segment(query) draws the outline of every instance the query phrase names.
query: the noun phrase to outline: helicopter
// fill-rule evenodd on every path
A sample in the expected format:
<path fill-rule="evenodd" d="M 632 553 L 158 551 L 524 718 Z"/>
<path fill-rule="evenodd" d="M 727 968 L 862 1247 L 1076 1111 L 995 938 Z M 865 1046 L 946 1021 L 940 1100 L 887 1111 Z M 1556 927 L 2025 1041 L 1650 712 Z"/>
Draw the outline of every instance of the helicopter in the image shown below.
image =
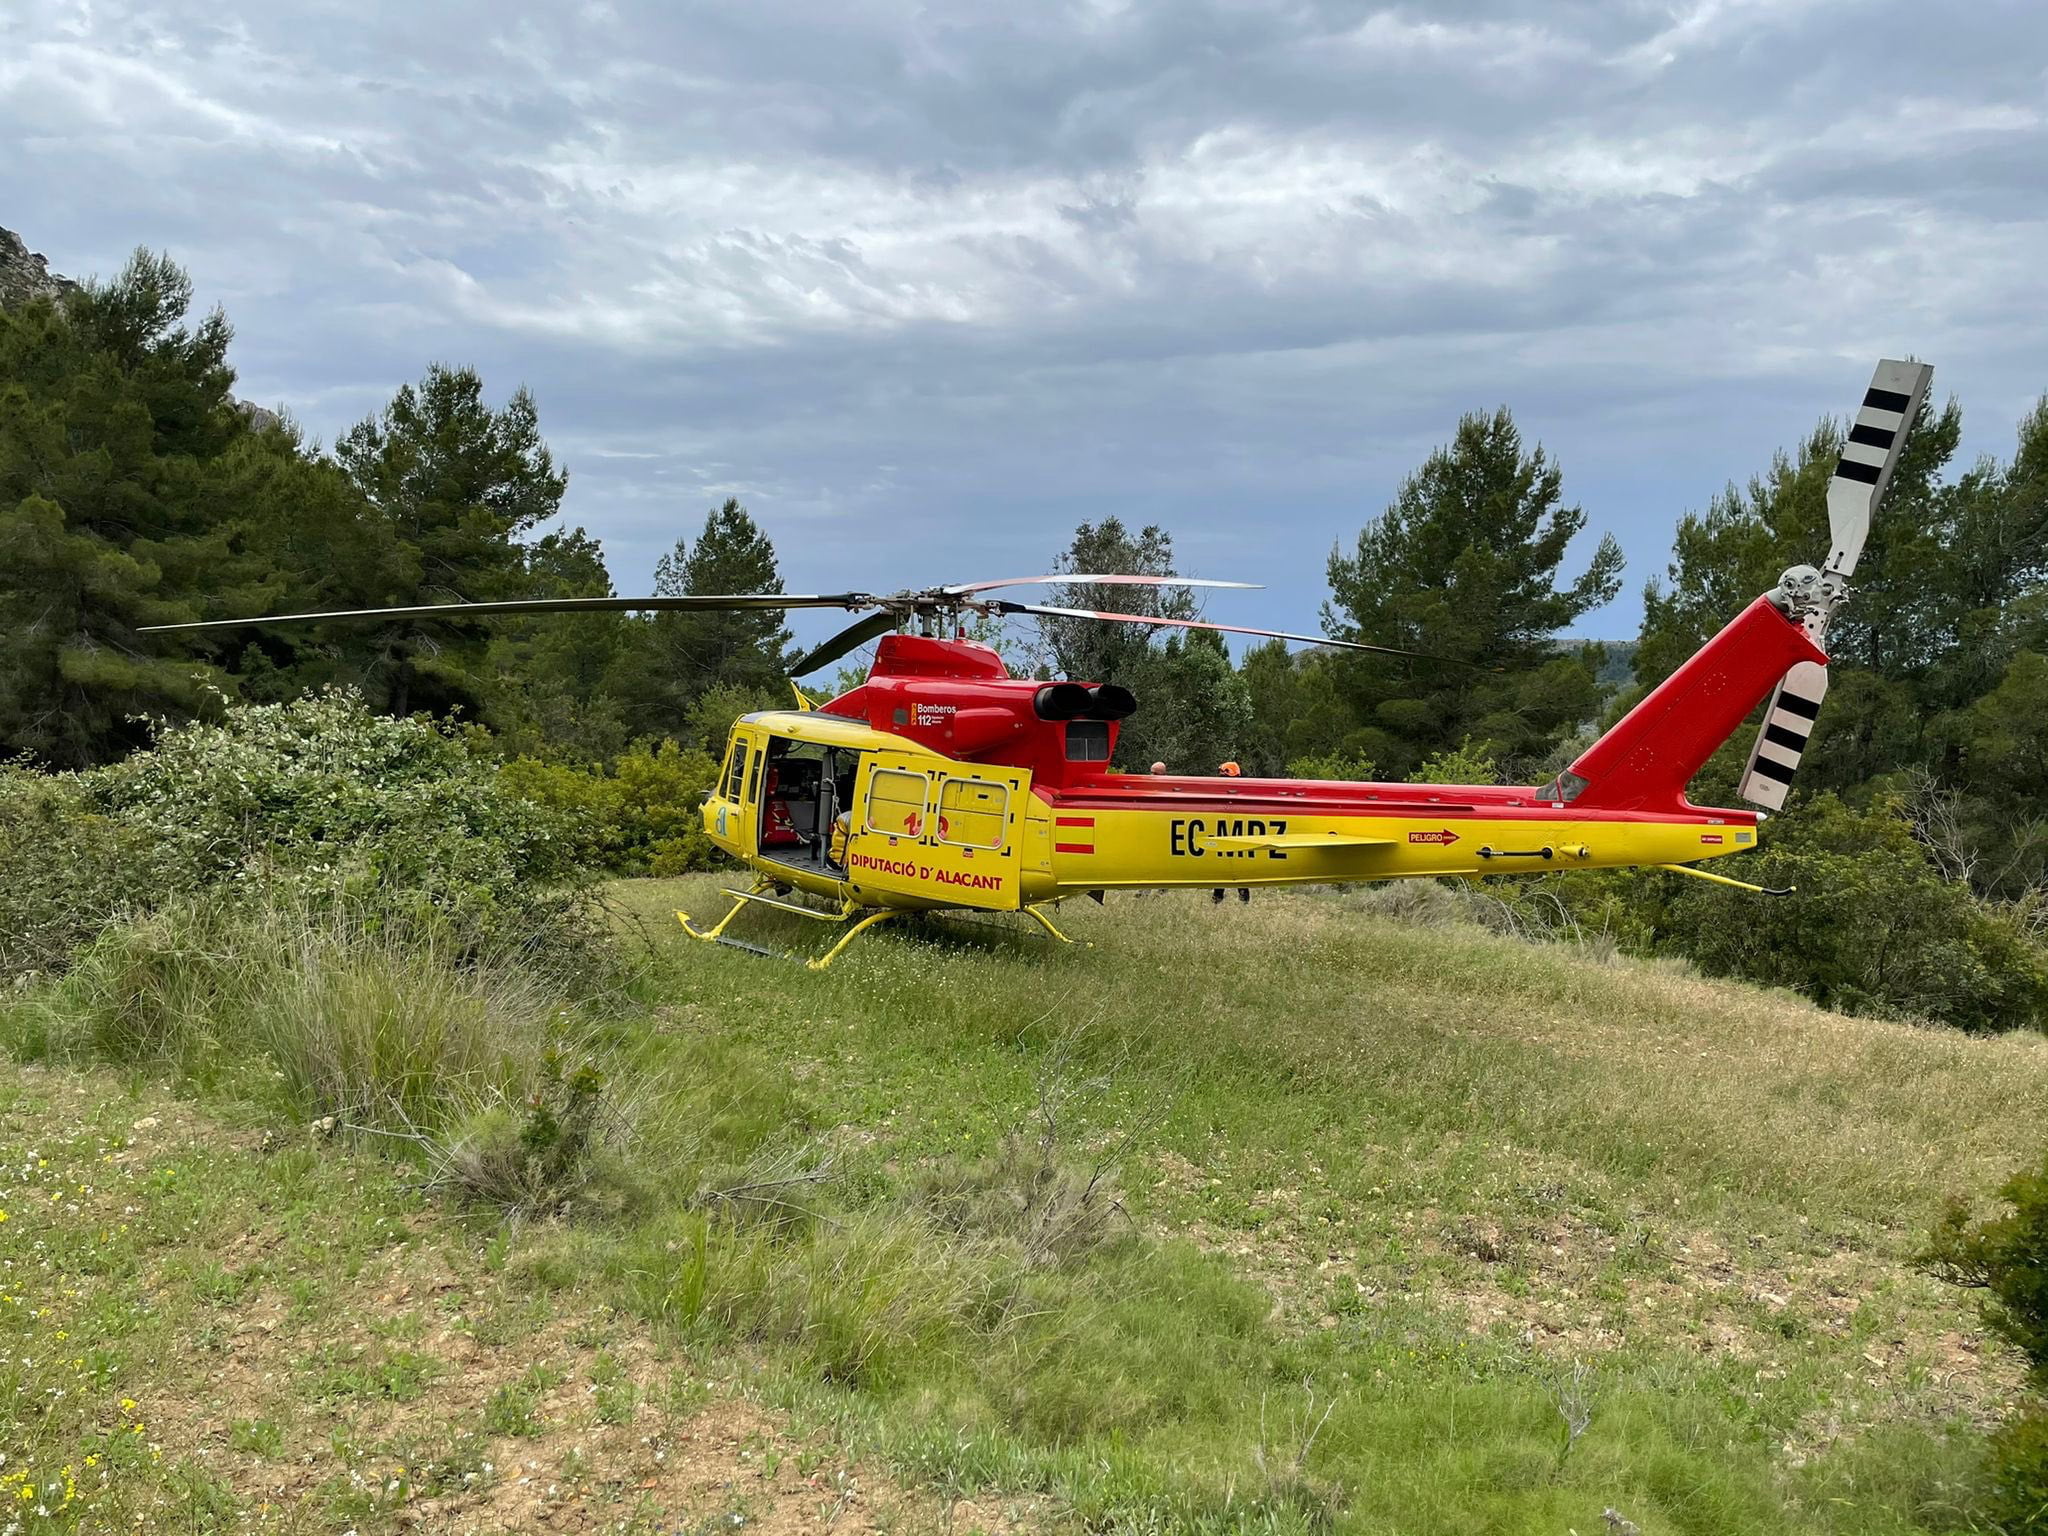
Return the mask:
<path fill-rule="evenodd" d="M 1024 913 L 1058 941 L 1071 942 L 1050 915 L 1064 900 L 1125 890 L 1333 884 L 1645 865 L 1763 895 L 1787 894 L 1694 866 L 1755 847 L 1761 822 L 1783 805 L 1827 689 L 1825 640 L 1933 371 L 1921 362 L 1882 360 L 1866 391 L 1827 489 L 1831 548 L 1822 567 L 1794 566 L 1545 785 L 1517 786 L 1374 783 L 1120 772 L 1113 766 L 1120 727 L 1139 703 L 1117 683 L 1013 677 L 999 652 L 966 636 L 969 619 L 1032 616 L 1205 630 L 1416 658 L 1401 648 L 1246 626 L 1016 601 L 999 593 L 1040 584 L 1248 589 L 1249 583 L 1181 577 L 1070 573 L 982 581 L 887 594 L 757 594 L 550 598 L 323 612 L 152 626 L 154 633 L 317 621 L 415 619 L 603 611 L 841 609 L 865 615 L 790 664 L 796 680 L 875 642 L 865 681 L 832 699 L 815 702 L 793 681 L 794 707 L 737 719 L 701 816 L 710 841 L 756 875 L 708 928 L 676 913 L 690 937 L 773 954 L 727 932 L 743 912 L 767 908 L 842 930 L 811 968 L 824 969 L 862 933 L 903 913 Z M 1685 795 L 1688 782 L 1768 694 L 1770 699 L 1739 786 L 1749 810 L 1694 806 Z"/>

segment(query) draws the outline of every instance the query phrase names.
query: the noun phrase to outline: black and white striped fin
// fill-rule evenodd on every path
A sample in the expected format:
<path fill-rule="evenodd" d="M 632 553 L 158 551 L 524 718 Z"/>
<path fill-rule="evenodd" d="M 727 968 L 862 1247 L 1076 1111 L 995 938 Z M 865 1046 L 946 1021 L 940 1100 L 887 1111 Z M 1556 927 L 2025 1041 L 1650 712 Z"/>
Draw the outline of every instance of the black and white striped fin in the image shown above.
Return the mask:
<path fill-rule="evenodd" d="M 1738 791 L 1744 800 L 1774 812 L 1782 809 L 1827 690 L 1827 667 L 1814 662 L 1799 662 L 1790 668 L 1774 692 Z"/>
<path fill-rule="evenodd" d="M 1845 578 L 1854 571 L 1869 530 L 1872 513 L 1888 484 L 1907 433 L 1916 418 L 1931 378 L 1931 365 L 1888 359 L 1881 361 L 1852 424 L 1827 491 L 1832 547 L 1825 571 Z"/>

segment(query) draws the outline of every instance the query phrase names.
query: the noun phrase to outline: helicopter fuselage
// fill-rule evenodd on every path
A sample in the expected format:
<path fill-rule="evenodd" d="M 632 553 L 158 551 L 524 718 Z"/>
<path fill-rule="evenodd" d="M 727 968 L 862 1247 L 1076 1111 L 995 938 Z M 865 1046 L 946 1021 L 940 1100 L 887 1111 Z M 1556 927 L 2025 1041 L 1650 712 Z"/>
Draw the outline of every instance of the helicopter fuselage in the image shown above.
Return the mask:
<path fill-rule="evenodd" d="M 1112 767 L 1118 723 L 1132 702 L 1115 688 L 1011 678 L 997 654 L 969 641 L 899 634 L 885 637 L 867 682 L 820 709 L 765 712 L 739 720 L 703 816 L 710 838 L 772 885 L 823 897 L 843 908 L 1017 910 L 1113 889 L 1321 884 L 1649 865 L 1689 865 L 1756 846 L 1757 812 L 1693 806 L 1684 784 L 1791 665 L 1821 656 L 1800 627 L 1766 599 L 1759 599 L 1548 786 L 1438 785 L 1123 773 Z"/>

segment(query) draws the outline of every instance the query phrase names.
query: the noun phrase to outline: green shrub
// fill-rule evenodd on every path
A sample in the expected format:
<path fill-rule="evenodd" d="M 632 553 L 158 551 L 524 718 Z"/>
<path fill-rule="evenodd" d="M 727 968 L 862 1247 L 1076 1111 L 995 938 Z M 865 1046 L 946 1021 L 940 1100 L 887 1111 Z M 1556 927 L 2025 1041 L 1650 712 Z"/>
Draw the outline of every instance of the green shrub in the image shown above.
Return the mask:
<path fill-rule="evenodd" d="M 1999 1190 L 1999 1198 L 2011 1207 L 2007 1212 L 1973 1225 L 1969 1204 L 1959 1199 L 1951 1202 L 1938 1225 L 1927 1257 L 1936 1270 L 1954 1283 L 1987 1290 L 1986 1322 L 2026 1352 L 2040 1386 L 2048 1387 L 2048 1154 L 2044 1154 L 2040 1167 L 2015 1173 Z"/>
<path fill-rule="evenodd" d="M 1373 760 L 1360 754 L 1341 751 L 1297 758 L 1289 762 L 1286 771 L 1290 778 L 1356 782 L 1373 782 L 1377 773 L 1377 766 Z"/>
<path fill-rule="evenodd" d="M 2010 1210 L 1977 1223 L 1966 1201 L 1952 1200 L 1935 1230 L 1926 1258 L 1937 1273 L 1955 1283 L 1989 1292 L 1983 1311 L 1988 1325 L 2018 1346 L 2028 1356 L 2036 1389 L 2048 1389 L 2048 1153 L 2037 1168 L 2016 1173 L 1998 1191 Z M 1984 1515 L 1996 1529 L 2010 1534 L 2048 1532 L 2048 1407 L 2036 1402 L 2000 1429 L 1989 1445 L 1989 1496 Z"/>
<path fill-rule="evenodd" d="M 370 926 L 393 924 L 464 953 L 532 947 L 594 963 L 602 946 L 578 872 L 573 821 L 515 792 L 449 734 L 429 722 L 376 716 L 353 694 L 333 692 L 283 705 L 230 705 L 220 722 L 163 729 L 153 747 L 107 767 L 64 777 L 0 768 L 0 962 L 10 976 L 62 970 L 72 952 L 111 926 L 202 895 L 229 907 L 334 908 Z"/>
<path fill-rule="evenodd" d="M 2040 1536 L 2048 1531 L 2048 1408 L 2036 1405 L 2007 1423 L 1992 1437 L 1989 1461 L 1989 1492 L 1982 1512 L 1994 1528 L 2010 1536 Z"/>
<path fill-rule="evenodd" d="M 1491 754 L 1475 746 L 1468 735 L 1457 748 L 1444 750 L 1427 757 L 1411 777 L 1415 783 L 1492 785 L 1501 782 L 1499 765 Z"/>
<path fill-rule="evenodd" d="M 708 754 L 664 740 L 657 748 L 638 747 L 615 758 L 607 771 L 521 756 L 499 769 L 499 782 L 512 793 L 558 815 L 570 854 L 579 862 L 617 874 L 669 876 L 711 867 L 717 851 L 702 828 L 701 806 L 714 781 L 718 766 Z"/>
<path fill-rule="evenodd" d="M 516 1107 L 501 1102 L 468 1117 L 450 1140 L 440 1168 L 444 1182 L 470 1198 L 510 1210 L 551 1209 L 583 1193 L 600 1170 L 598 1157 L 606 1142 L 611 1109 L 605 1076 L 587 1055 L 568 1055 L 558 1047 L 549 1047 L 542 1055 L 540 1070 L 524 1101 Z"/>
<path fill-rule="evenodd" d="M 2007 910 L 1982 900 L 1935 870 L 1893 801 L 1860 811 L 1826 794 L 1766 828 L 1759 851 L 1728 871 L 1760 885 L 1797 887 L 1794 895 L 1764 899 L 1688 881 L 1672 898 L 1659 926 L 1668 940 L 1708 971 L 1796 989 L 1826 1005 L 1850 1012 L 1916 1015 L 1967 1029 L 1998 1030 L 2037 1024 L 2048 1011 L 2048 956 Z"/>
<path fill-rule="evenodd" d="M 108 925 L 150 903 L 160 886 L 153 844 L 145 832 L 96 811 L 82 781 L 74 775 L 50 775 L 19 767 L 0 765 L 0 978 L 61 971 L 73 951 Z"/>
<path fill-rule="evenodd" d="M 335 900 L 419 922 L 431 919 L 471 943 L 486 945 L 539 940 L 570 919 L 576 902 L 564 889 L 576 864 L 559 819 L 507 790 L 446 731 L 425 720 L 379 717 L 354 693 L 334 691 L 281 705 L 232 707 L 219 724 L 191 724 L 163 731 L 154 747 L 86 776 L 87 792 L 104 813 L 153 840 L 167 896 L 217 888 L 275 901 Z"/>

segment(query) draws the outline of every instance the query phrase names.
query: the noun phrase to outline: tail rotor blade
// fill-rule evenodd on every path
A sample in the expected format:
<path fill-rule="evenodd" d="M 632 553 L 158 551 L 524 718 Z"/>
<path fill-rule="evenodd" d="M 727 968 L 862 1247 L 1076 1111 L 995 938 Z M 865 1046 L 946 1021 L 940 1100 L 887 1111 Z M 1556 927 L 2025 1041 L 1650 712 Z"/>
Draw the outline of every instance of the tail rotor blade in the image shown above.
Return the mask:
<path fill-rule="evenodd" d="M 1773 693 L 1739 787 L 1740 798 L 1770 811 L 1782 810 L 1828 687 L 1827 667 L 1813 662 L 1798 662 L 1790 668 Z"/>
<path fill-rule="evenodd" d="M 1853 573 L 1865 543 L 1874 510 L 1887 487 L 1905 439 L 1921 407 L 1931 379 L 1932 367 L 1921 363 L 1887 359 L 1880 362 L 1850 430 L 1827 491 L 1832 546 L 1825 571 L 1844 578 Z"/>

